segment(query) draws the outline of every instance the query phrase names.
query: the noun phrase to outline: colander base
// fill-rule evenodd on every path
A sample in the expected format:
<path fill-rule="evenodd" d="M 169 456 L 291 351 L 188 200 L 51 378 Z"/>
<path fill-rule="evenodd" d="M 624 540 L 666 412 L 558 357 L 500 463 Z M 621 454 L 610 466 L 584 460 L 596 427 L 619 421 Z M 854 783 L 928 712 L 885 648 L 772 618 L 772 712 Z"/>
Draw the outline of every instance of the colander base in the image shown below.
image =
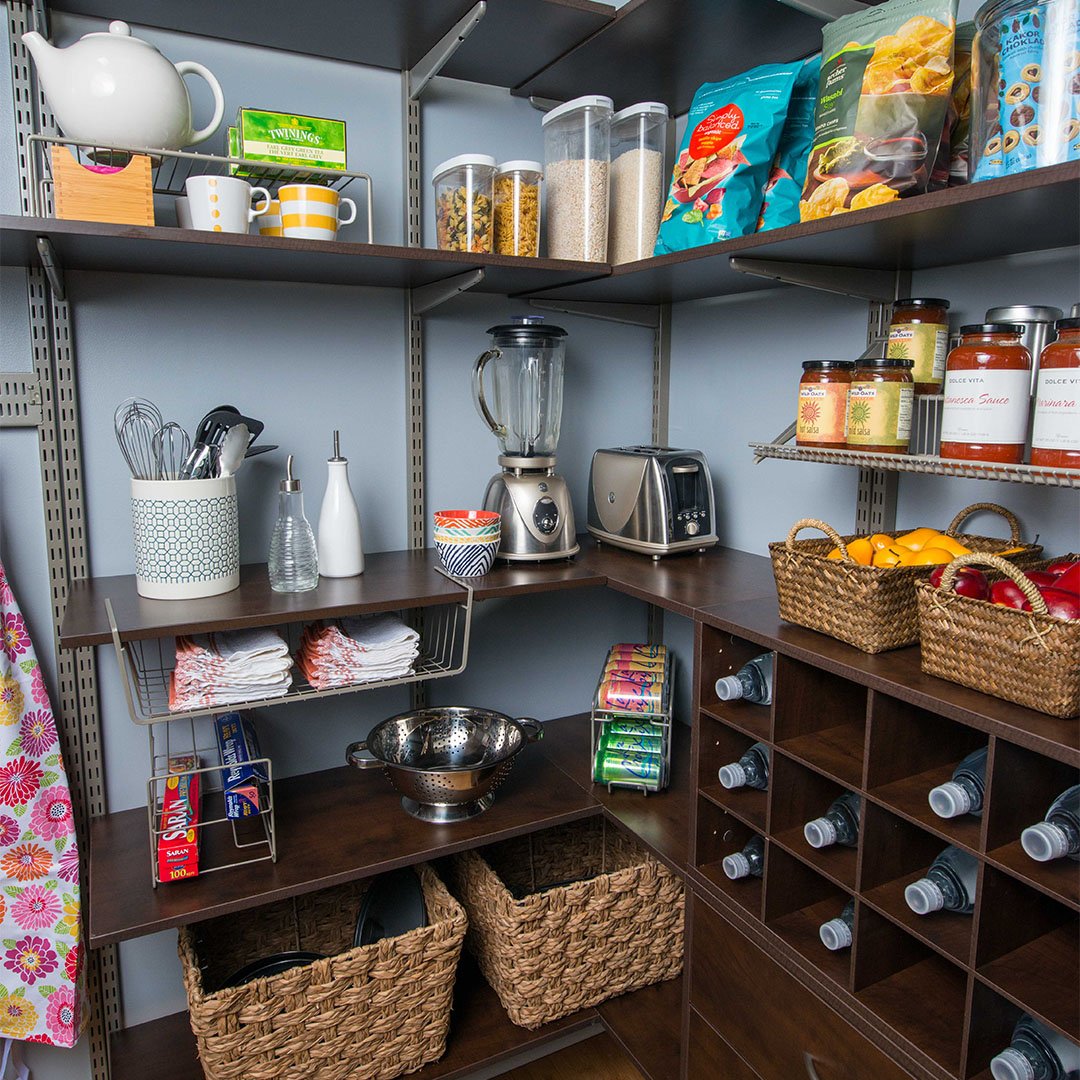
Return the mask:
<path fill-rule="evenodd" d="M 421 803 L 406 796 L 402 796 L 401 803 L 404 810 L 412 816 L 420 820 L 433 823 L 450 823 L 469 819 L 480 814 L 489 808 L 494 803 L 494 794 L 490 793 L 478 799 L 454 804 L 441 804 Z"/>

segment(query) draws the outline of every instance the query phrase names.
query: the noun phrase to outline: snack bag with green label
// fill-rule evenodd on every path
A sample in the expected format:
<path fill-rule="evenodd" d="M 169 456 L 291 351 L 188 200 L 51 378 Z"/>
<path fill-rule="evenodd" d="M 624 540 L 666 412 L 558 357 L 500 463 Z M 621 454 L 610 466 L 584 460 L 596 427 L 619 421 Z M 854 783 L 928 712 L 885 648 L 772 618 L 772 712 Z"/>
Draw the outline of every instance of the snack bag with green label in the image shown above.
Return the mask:
<path fill-rule="evenodd" d="M 815 132 L 800 208 L 802 222 L 895 201 L 902 195 L 925 192 L 938 148 L 952 88 L 956 0 L 888 0 L 883 4 L 837 19 L 823 29 L 823 57 L 815 119 Z"/>
<path fill-rule="evenodd" d="M 720 83 L 706 83 L 697 90 L 689 112 L 686 133 L 674 168 L 654 253 L 660 255 L 741 236 L 755 230 L 762 199 L 762 193 L 775 155 L 801 60 L 792 64 L 760 66 Z"/>

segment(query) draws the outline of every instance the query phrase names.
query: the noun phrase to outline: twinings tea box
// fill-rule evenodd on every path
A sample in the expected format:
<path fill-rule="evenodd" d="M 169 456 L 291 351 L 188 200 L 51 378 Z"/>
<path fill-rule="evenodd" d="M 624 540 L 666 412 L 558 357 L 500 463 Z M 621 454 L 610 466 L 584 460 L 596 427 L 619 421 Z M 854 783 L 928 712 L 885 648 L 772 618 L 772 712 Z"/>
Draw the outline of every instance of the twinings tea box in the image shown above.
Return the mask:
<path fill-rule="evenodd" d="M 344 171 L 347 167 L 346 152 L 346 126 L 344 121 L 246 108 L 240 108 L 237 115 L 235 140 L 230 128 L 229 139 L 230 155 L 277 165 L 310 166 Z"/>

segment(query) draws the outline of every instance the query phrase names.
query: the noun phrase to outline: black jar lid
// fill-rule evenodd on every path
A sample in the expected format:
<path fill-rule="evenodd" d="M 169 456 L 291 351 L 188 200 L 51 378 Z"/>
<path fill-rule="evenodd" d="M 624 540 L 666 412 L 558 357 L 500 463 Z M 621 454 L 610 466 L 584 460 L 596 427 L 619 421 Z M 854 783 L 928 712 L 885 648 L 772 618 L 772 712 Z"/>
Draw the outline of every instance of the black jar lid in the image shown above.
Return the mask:
<path fill-rule="evenodd" d="M 1023 327 L 1013 323 L 985 323 L 983 324 L 972 324 L 960 326 L 960 335 L 1002 333 L 1020 336 L 1023 332 Z"/>
<path fill-rule="evenodd" d="M 844 371 L 851 371 L 855 366 L 854 362 L 841 360 L 809 360 L 802 363 L 802 367 L 804 371 L 829 371 L 833 370 Z"/>
<path fill-rule="evenodd" d="M 893 308 L 943 308 L 947 310 L 950 308 L 950 301 L 942 298 L 907 298 L 905 299 L 899 299 L 893 302 Z"/>
<path fill-rule="evenodd" d="M 914 361 L 910 359 L 888 357 L 884 358 L 869 358 L 858 361 L 855 366 L 859 369 L 885 370 L 892 369 L 902 369 L 909 370 L 914 367 Z"/>
<path fill-rule="evenodd" d="M 1080 318 L 1076 317 L 1069 317 L 1055 321 L 1055 329 L 1059 332 L 1063 330 L 1075 330 L 1080 329 Z"/>

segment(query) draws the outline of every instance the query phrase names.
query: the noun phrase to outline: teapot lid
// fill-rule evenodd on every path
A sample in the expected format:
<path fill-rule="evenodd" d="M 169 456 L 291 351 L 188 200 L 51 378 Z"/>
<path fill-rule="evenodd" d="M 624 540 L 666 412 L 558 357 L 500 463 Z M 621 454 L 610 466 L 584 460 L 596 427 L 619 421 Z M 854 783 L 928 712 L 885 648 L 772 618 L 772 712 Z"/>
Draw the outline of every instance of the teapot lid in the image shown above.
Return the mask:
<path fill-rule="evenodd" d="M 126 22 L 121 20 L 114 20 L 109 23 L 108 30 L 91 33 L 83 36 L 80 40 L 103 37 L 114 39 L 125 38 L 151 48 L 153 47 L 150 43 L 142 39 L 132 36 L 130 25 Z"/>

